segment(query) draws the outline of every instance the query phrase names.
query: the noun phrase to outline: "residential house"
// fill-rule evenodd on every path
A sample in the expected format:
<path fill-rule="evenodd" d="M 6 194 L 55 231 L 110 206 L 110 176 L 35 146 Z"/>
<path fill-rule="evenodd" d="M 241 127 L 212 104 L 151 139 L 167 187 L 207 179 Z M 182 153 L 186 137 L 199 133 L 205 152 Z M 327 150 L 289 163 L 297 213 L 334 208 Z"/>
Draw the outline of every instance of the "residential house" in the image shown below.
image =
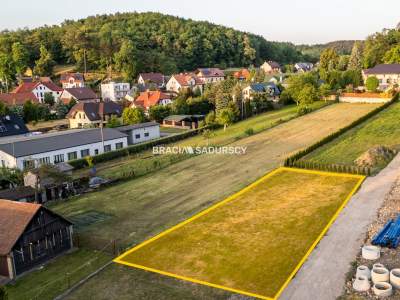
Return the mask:
<path fill-rule="evenodd" d="M 155 105 L 167 105 L 172 103 L 171 97 L 170 95 L 160 91 L 146 91 L 146 92 L 139 93 L 141 94 L 131 103 L 130 107 L 137 107 L 141 108 L 146 111 L 148 111 L 150 107 L 151 107 Z"/>
<path fill-rule="evenodd" d="M 199 122 L 205 119 L 205 115 L 171 115 L 163 119 L 163 126 L 168 127 L 174 127 L 188 129 L 195 129 L 199 127 Z"/>
<path fill-rule="evenodd" d="M 19 135 L 23 135 L 29 132 L 29 131 L 24 122 L 20 117 L 14 114 L 10 113 L 8 113 L 8 114 L 0 116 L 0 138 L 3 137 L 14 136 Z"/>
<path fill-rule="evenodd" d="M 79 87 L 77 88 L 65 88 L 60 97 L 61 101 L 65 104 L 69 104 L 72 100 L 74 100 L 79 103 L 80 102 L 99 102 L 100 100 L 96 93 L 94 91 L 87 87 Z"/>
<path fill-rule="evenodd" d="M 24 82 L 22 83 L 12 91 L 12 93 L 17 94 L 22 94 L 26 96 L 28 93 L 32 93 L 36 97 L 39 102 L 40 103 L 44 103 L 44 100 L 45 94 L 50 94 L 54 97 L 55 103 L 59 100 L 61 95 L 63 91 L 63 89 L 58 86 L 50 80 L 50 81 L 45 80 L 47 81 L 42 81 Z"/>
<path fill-rule="evenodd" d="M 308 72 L 312 70 L 314 66 L 312 63 L 304 62 L 299 62 L 294 65 L 296 72 L 300 72 L 303 73 Z"/>
<path fill-rule="evenodd" d="M 363 75 L 364 82 L 366 82 L 367 78 L 373 76 L 375 76 L 379 81 L 379 89 L 384 90 L 396 84 L 400 84 L 400 64 L 379 64 L 372 68 L 363 70 L 362 73 L 362 77 Z"/>
<path fill-rule="evenodd" d="M 248 99 L 252 100 L 254 95 L 255 94 L 259 93 L 268 95 L 272 101 L 277 101 L 279 100 L 280 92 L 279 88 L 272 82 L 268 82 L 266 83 L 257 83 L 251 84 L 245 88 L 244 88 L 242 93 L 243 97 L 243 99 L 248 100 Z"/>
<path fill-rule="evenodd" d="M 26 92 L 28 93 L 16 93 L 18 94 L 12 93 L 4 93 L 0 94 L 0 102 L 4 103 L 7 106 L 22 106 L 27 102 L 29 101 L 33 103 L 39 103 L 39 101 L 37 97 L 31 92 Z"/>
<path fill-rule="evenodd" d="M 73 248 L 73 224 L 69 221 L 45 207 L 39 204 L 19 202 L 0 199 L 0 275 L 10 279 L 14 279 L 23 273 L 39 265 L 44 263 L 50 259 L 67 251 Z"/>
<path fill-rule="evenodd" d="M 60 77 L 60 84 L 61 82 L 63 88 L 76 88 L 85 87 L 85 82 L 84 75 L 80 73 L 62 73 Z"/>
<path fill-rule="evenodd" d="M 206 84 L 216 83 L 221 81 L 225 79 L 225 75 L 223 71 L 218 68 L 199 68 L 194 72 L 197 77 L 199 78 Z"/>
<path fill-rule="evenodd" d="M 261 69 L 267 74 L 277 73 L 281 73 L 281 69 L 280 64 L 274 61 L 266 61 L 260 66 L 260 70 Z"/>
<path fill-rule="evenodd" d="M 160 138 L 160 125 L 155 122 L 148 122 L 144 123 L 136 124 L 132 125 L 128 125 L 115 128 L 117 130 L 124 133 L 128 136 L 128 145 L 131 145 L 156 139 Z"/>
<path fill-rule="evenodd" d="M 110 81 L 101 84 L 101 95 L 103 100 L 106 101 L 119 101 L 125 98 L 125 97 L 128 93 L 130 90 L 130 85 L 129 83 L 125 83 Z"/>
<path fill-rule="evenodd" d="M 70 128 L 78 128 L 97 127 L 101 125 L 101 124 L 106 125 L 109 119 L 113 116 L 121 117 L 122 113 L 122 107 L 114 102 L 111 101 L 107 102 L 80 102 L 74 105 L 70 110 L 66 117 L 69 120 Z"/>
<path fill-rule="evenodd" d="M 0 161 L 3 166 L 10 168 L 17 168 L 21 170 L 32 169 L 44 164 L 57 164 L 77 159 L 100 154 L 106 152 L 123 148 L 127 146 L 127 135 L 117 130 L 109 128 L 95 128 L 93 129 L 78 129 L 37 135 L 8 137 L 0 140 Z"/>
<path fill-rule="evenodd" d="M 249 80 L 249 79 L 251 75 L 249 70 L 247 69 L 241 69 L 241 70 L 234 72 L 233 77 L 241 81 Z"/>
<path fill-rule="evenodd" d="M 167 91 L 178 93 L 182 90 L 185 89 L 189 89 L 193 91 L 198 90 L 202 93 L 204 84 L 204 81 L 202 80 L 194 74 L 188 73 L 180 73 L 182 74 L 178 74 L 172 75 L 168 82 L 166 86 Z"/>
<path fill-rule="evenodd" d="M 165 87 L 166 83 L 166 79 L 164 75 L 160 73 L 140 73 L 138 79 L 138 84 L 145 86 L 152 83 L 155 84 L 156 84 L 157 88 L 161 89 Z"/>

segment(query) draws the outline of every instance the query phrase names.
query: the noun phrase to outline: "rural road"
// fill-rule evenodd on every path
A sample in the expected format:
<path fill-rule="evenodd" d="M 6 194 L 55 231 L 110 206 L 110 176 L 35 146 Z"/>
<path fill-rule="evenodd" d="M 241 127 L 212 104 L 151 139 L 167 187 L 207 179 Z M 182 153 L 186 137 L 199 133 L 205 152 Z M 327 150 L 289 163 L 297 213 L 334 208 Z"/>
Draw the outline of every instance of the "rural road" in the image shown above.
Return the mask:
<path fill-rule="evenodd" d="M 342 294 L 346 274 L 349 270 L 351 261 L 354 261 L 364 241 L 368 227 L 375 219 L 378 211 L 382 204 L 386 196 L 390 191 L 400 173 L 400 153 L 388 166 L 375 177 L 371 177 L 366 179 L 357 194 L 355 194 L 324 237 L 288 286 L 278 299 L 283 300 L 307 300 L 312 299 L 329 300 L 333 300 Z"/>

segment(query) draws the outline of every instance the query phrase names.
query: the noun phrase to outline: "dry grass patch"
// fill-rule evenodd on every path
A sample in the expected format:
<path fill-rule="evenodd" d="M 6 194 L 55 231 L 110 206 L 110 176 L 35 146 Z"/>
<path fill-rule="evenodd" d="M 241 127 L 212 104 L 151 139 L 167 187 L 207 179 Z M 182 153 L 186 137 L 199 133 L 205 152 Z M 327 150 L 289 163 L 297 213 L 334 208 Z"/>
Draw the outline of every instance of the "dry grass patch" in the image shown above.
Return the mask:
<path fill-rule="evenodd" d="M 280 169 L 256 183 L 242 193 L 232 197 L 171 230 L 148 243 L 144 243 L 123 255 L 118 261 L 138 267 L 149 268 L 154 271 L 166 272 L 197 281 L 207 282 L 225 288 L 266 297 L 274 297 L 341 206 L 348 196 L 362 180 L 360 176 L 339 176 L 327 173 L 323 174 L 286 169 Z"/>

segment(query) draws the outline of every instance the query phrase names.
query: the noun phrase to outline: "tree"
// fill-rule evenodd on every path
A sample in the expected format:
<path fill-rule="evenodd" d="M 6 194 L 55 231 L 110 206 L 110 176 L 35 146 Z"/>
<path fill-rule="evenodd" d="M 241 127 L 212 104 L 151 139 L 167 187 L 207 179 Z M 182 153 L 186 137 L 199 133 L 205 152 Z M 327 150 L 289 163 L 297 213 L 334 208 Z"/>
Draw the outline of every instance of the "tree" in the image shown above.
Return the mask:
<path fill-rule="evenodd" d="M 125 80 L 131 83 L 135 78 L 137 74 L 137 51 L 134 44 L 131 40 L 124 40 L 121 45 L 120 50 L 114 56 L 114 60 L 117 68 L 122 74 Z"/>
<path fill-rule="evenodd" d="M 0 300 L 8 300 L 8 294 L 6 289 L 5 286 L 0 286 Z"/>
<path fill-rule="evenodd" d="M 379 85 L 379 81 L 377 77 L 373 76 L 371 76 L 367 78 L 366 83 L 366 87 L 368 91 L 372 92 L 376 91 Z"/>
<path fill-rule="evenodd" d="M 53 107 L 55 103 L 55 99 L 52 93 L 50 92 L 48 92 L 44 94 L 44 103 L 51 107 Z"/>
<path fill-rule="evenodd" d="M 26 48 L 19 42 L 15 42 L 12 46 L 12 58 L 16 73 L 20 76 L 24 73 L 27 68 L 28 68 L 29 54 Z"/>
<path fill-rule="evenodd" d="M 187 103 L 186 98 L 184 95 L 180 95 L 174 100 L 173 105 L 173 110 L 175 114 L 188 114 L 189 110 L 188 104 Z"/>
<path fill-rule="evenodd" d="M 40 57 L 35 63 L 34 73 L 41 76 L 48 76 L 52 74 L 52 69 L 55 63 L 53 60 L 51 53 L 48 51 L 44 45 L 41 45 L 40 50 Z"/>
<path fill-rule="evenodd" d="M 216 121 L 216 115 L 214 111 L 212 111 L 208 113 L 205 118 L 205 123 L 208 125 L 214 125 Z"/>
<path fill-rule="evenodd" d="M 9 108 L 2 102 L 0 102 L 0 116 L 3 116 L 7 114 L 8 112 L 9 114 Z"/>
<path fill-rule="evenodd" d="M 38 121 L 39 119 L 39 114 L 38 105 L 31 102 L 32 101 L 28 101 L 24 103 L 23 108 L 23 114 L 25 122 Z"/>
<path fill-rule="evenodd" d="M 61 119 L 65 118 L 69 111 L 69 107 L 62 102 L 60 101 L 58 101 L 55 107 L 56 113 L 58 118 Z"/>
<path fill-rule="evenodd" d="M 167 117 L 171 114 L 171 106 L 169 105 L 165 106 L 161 105 L 155 105 L 149 108 L 149 118 L 157 122 L 162 122 L 163 119 Z"/>
<path fill-rule="evenodd" d="M 112 115 L 110 119 L 108 121 L 106 125 L 107 128 L 115 128 L 121 126 L 121 122 L 119 118 L 117 117 L 118 116 Z"/>
<path fill-rule="evenodd" d="M 386 52 L 383 58 L 384 62 L 388 64 L 399 64 L 400 62 L 400 45 L 397 45 Z"/>
<path fill-rule="evenodd" d="M 319 67 L 320 73 L 321 78 L 325 79 L 328 72 L 332 71 L 337 69 L 339 61 L 339 56 L 334 49 L 330 48 L 326 48 L 328 49 L 323 50 L 320 57 L 320 63 Z"/>
<path fill-rule="evenodd" d="M 11 80 L 13 80 L 15 71 L 14 73 L 14 67 L 12 61 L 12 59 L 10 55 L 5 53 L 0 53 L 0 79 L 5 82 L 6 88 L 6 92 L 10 91 L 9 90 L 9 85 Z"/>
<path fill-rule="evenodd" d="M 348 70 L 361 70 L 362 68 L 363 55 L 362 52 L 362 47 L 360 42 L 356 41 L 353 46 L 349 61 L 348 66 Z"/>
<path fill-rule="evenodd" d="M 288 78 L 287 82 L 288 86 L 285 93 L 288 93 L 292 99 L 296 102 L 297 106 L 300 103 L 299 96 L 300 93 L 306 85 L 311 85 L 315 87 L 316 89 L 318 86 L 318 82 L 317 78 L 314 74 L 309 72 L 309 73 L 293 75 L 292 76 Z"/>
<path fill-rule="evenodd" d="M 345 71 L 348 67 L 350 56 L 348 55 L 341 55 L 339 58 L 337 69 L 341 71 Z"/>
<path fill-rule="evenodd" d="M 328 84 L 325 83 L 323 84 L 319 87 L 319 92 L 321 96 L 322 97 L 323 97 L 325 101 L 330 94 L 331 92 L 331 86 Z"/>
<path fill-rule="evenodd" d="M 235 113 L 231 108 L 226 108 L 220 110 L 217 115 L 216 118 L 217 123 L 224 126 L 224 131 L 226 130 L 227 126 L 228 126 L 234 123 L 236 118 Z"/>
<path fill-rule="evenodd" d="M 203 138 L 207 140 L 207 146 L 209 146 L 209 142 L 210 138 L 212 138 L 214 136 L 214 132 L 208 129 L 204 129 L 206 130 L 203 130 L 202 135 Z"/>
<path fill-rule="evenodd" d="M 139 108 L 125 108 L 122 115 L 123 121 L 124 124 L 129 125 L 135 124 L 142 123 L 146 120 L 145 115 L 143 110 Z"/>
<path fill-rule="evenodd" d="M 319 92 L 318 91 L 313 85 L 309 84 L 306 84 L 300 92 L 298 96 L 298 100 L 300 104 L 300 106 L 308 107 L 308 105 L 313 103 L 315 101 L 319 100 L 320 96 Z"/>
<path fill-rule="evenodd" d="M 0 184 L 5 188 L 14 188 L 23 184 L 23 172 L 18 169 L 14 168 L 0 167 Z"/>

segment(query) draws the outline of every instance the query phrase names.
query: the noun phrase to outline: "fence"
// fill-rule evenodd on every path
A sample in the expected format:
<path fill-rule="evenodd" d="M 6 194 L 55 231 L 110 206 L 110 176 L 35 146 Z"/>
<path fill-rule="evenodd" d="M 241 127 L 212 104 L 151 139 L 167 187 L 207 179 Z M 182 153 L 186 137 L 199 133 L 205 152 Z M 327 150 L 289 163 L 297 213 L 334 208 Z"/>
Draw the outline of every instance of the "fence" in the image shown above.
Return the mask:
<path fill-rule="evenodd" d="M 369 175 L 371 174 L 371 169 L 353 166 L 342 166 L 336 165 L 320 164 L 312 162 L 301 160 L 304 157 L 314 151 L 318 148 L 332 141 L 351 129 L 359 125 L 377 114 L 387 108 L 394 103 L 399 100 L 399 94 L 396 94 L 390 101 L 375 109 L 348 125 L 329 135 L 325 137 L 319 141 L 306 148 L 299 151 L 291 155 L 284 160 L 284 166 L 291 167 L 308 168 L 312 168 L 320 170 L 335 169 L 339 172 Z"/>

